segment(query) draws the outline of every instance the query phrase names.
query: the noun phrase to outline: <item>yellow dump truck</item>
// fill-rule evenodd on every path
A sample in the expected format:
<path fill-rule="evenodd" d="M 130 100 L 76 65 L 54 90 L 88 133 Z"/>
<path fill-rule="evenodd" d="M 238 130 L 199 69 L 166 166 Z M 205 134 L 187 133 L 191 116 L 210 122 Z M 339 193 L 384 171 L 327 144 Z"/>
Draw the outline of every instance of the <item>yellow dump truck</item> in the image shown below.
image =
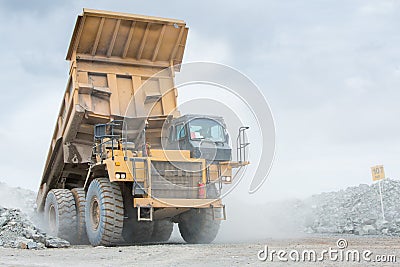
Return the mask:
<path fill-rule="evenodd" d="M 126 242 L 160 242 L 168 240 L 176 222 L 184 240 L 190 243 L 209 243 L 216 237 L 221 220 L 226 219 L 225 208 L 220 197 L 223 184 L 233 182 L 232 169 L 248 164 L 244 158 L 238 162 L 231 162 L 232 152 L 223 118 L 217 116 L 187 115 L 181 116 L 177 108 L 177 91 L 174 84 L 174 74 L 180 69 L 188 31 L 184 21 L 171 19 L 84 9 L 83 14 L 78 16 L 71 40 L 66 59 L 70 61 L 69 78 L 57 120 L 37 197 L 37 211 L 42 215 L 48 232 L 69 240 L 74 243 L 98 245 L 114 245 Z M 245 145 L 239 137 L 240 156 Z M 246 128 L 241 128 L 241 137 Z"/>

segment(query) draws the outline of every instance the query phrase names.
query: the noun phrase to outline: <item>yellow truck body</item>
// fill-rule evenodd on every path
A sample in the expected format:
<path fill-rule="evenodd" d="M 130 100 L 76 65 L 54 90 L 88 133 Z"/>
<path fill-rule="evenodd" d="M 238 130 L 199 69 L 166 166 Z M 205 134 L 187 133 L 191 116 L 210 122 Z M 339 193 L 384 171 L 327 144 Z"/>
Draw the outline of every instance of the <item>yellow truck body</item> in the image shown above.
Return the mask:
<path fill-rule="evenodd" d="M 247 164 L 247 162 L 231 162 L 231 149 L 223 118 L 189 115 L 181 116 L 177 108 L 177 90 L 174 83 L 175 72 L 180 70 L 188 32 L 185 21 L 180 20 L 84 9 L 83 14 L 78 16 L 71 40 L 66 59 L 70 61 L 69 77 L 52 138 L 37 197 L 37 211 L 43 214 L 49 232 L 81 244 L 89 241 L 93 245 L 115 245 L 124 240 L 128 242 L 166 241 L 171 233 L 173 223 L 178 223 L 182 237 L 189 243 L 211 242 L 217 234 L 220 220 L 225 220 L 225 208 L 220 198 L 222 183 L 232 183 L 232 169 Z M 216 157 L 209 159 L 200 153 L 201 144 L 209 142 L 216 147 Z M 185 139 L 185 147 L 174 146 Z M 129 133 L 130 139 L 123 134 Z"/>
<path fill-rule="evenodd" d="M 132 117 L 145 116 L 152 107 L 151 115 L 155 117 L 174 114 L 177 104 L 177 90 L 170 90 L 167 94 L 163 91 L 173 87 L 174 72 L 165 72 L 165 77 L 153 77 L 156 74 L 166 68 L 179 71 L 178 66 L 182 61 L 188 30 L 184 21 L 129 14 L 84 9 L 83 15 L 78 16 L 66 59 L 70 61 L 69 77 L 45 165 L 37 202 L 39 210 L 43 210 L 46 194 L 51 189 L 57 187 L 57 183 L 70 183 L 72 187 L 81 183 L 85 180 L 92 153 L 94 125 L 124 118 L 131 99 L 134 95 L 134 108 L 128 115 Z M 151 91 L 140 95 L 135 93 L 151 76 L 153 78 Z M 163 96 L 155 103 L 145 100 L 155 94 Z"/>

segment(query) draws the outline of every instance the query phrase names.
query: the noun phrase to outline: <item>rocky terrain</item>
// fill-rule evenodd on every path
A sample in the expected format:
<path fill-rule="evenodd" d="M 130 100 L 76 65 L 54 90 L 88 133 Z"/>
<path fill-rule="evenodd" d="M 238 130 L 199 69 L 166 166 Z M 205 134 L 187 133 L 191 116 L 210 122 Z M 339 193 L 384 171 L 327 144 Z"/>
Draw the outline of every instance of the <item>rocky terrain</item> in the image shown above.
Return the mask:
<path fill-rule="evenodd" d="M 0 247 L 18 248 L 27 249 L 57 248 L 70 246 L 68 241 L 55 237 L 49 236 L 35 225 L 39 225 L 39 222 L 34 214 L 35 200 L 35 192 L 26 189 L 9 187 L 5 184 L 0 182 Z"/>
<path fill-rule="evenodd" d="M 384 219 L 382 214 L 378 183 L 370 185 L 362 184 L 358 186 L 345 189 L 337 192 L 323 193 L 312 197 L 306 201 L 307 205 L 311 208 L 305 221 L 306 227 L 306 231 L 310 233 L 344 233 L 360 235 L 377 235 L 400 236 L 400 180 L 385 179 L 381 182 L 385 217 Z"/>
<path fill-rule="evenodd" d="M 318 194 L 304 200 L 291 200 L 264 204 L 256 207 L 240 204 L 228 203 L 235 210 L 229 209 L 228 219 L 222 226 L 216 241 L 226 243 L 259 240 L 267 238 L 286 238 L 301 237 L 307 234 L 335 234 L 396 236 L 400 236 L 400 181 L 387 179 L 382 182 L 382 188 L 385 216 L 384 220 L 382 216 L 378 185 L 361 185 L 334 192 Z M 12 188 L 0 182 L 0 247 L 37 249 L 49 247 L 68 247 L 69 243 L 64 240 L 46 235 L 41 229 L 39 221 L 35 216 L 34 210 L 35 206 L 35 192 L 20 188 Z M 176 228 L 170 242 L 183 242 Z M 250 218 L 251 227 L 242 228 L 243 217 Z M 242 229 L 238 233 L 237 229 Z"/>
<path fill-rule="evenodd" d="M 45 233 L 39 229 L 28 219 L 26 215 L 22 213 L 19 209 L 8 209 L 0 207 L 0 246 L 6 247 L 28 249 L 39 249 L 47 247 L 52 248 L 69 247 L 70 245 L 68 241 L 55 237 L 49 236 Z"/>

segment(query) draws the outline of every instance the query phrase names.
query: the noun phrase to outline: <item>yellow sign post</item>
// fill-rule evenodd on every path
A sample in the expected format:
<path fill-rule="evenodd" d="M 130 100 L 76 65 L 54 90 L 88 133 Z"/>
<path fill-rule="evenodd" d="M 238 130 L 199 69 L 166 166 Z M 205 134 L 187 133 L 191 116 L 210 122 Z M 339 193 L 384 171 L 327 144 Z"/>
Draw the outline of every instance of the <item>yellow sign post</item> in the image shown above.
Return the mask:
<path fill-rule="evenodd" d="M 385 180 L 385 174 L 383 165 L 379 165 L 371 167 L 372 177 L 373 181 L 378 181 L 379 189 L 381 203 L 382 215 L 384 221 L 385 219 L 382 193 L 381 182 L 384 178 Z"/>
<path fill-rule="evenodd" d="M 385 179 L 385 174 L 383 165 L 379 165 L 371 167 L 372 177 L 373 181 L 379 181 Z"/>

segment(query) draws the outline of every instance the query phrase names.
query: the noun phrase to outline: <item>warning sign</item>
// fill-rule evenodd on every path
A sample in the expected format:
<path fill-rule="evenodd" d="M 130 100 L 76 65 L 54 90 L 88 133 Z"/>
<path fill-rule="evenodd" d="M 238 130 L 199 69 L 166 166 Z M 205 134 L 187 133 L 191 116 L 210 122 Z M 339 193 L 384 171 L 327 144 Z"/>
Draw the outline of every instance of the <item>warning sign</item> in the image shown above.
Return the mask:
<path fill-rule="evenodd" d="M 378 181 L 384 179 L 385 179 L 385 174 L 383 165 L 379 165 L 371 167 L 372 177 L 373 181 Z"/>

